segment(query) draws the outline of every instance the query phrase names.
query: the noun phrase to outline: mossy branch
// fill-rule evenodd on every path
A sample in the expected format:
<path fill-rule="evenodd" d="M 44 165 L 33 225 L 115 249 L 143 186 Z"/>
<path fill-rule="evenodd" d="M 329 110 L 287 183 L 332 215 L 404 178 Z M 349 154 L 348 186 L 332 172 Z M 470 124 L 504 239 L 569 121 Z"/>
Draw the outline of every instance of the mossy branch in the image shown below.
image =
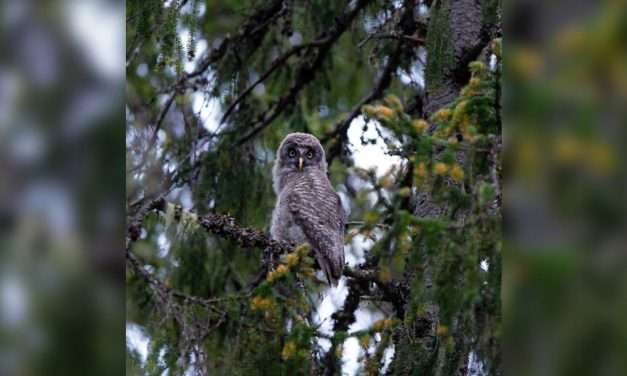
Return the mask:
<path fill-rule="evenodd" d="M 242 248 L 258 248 L 264 250 L 265 254 L 262 261 L 262 269 L 259 276 L 249 285 L 251 289 L 255 287 L 265 279 L 271 267 L 272 260 L 277 260 L 280 255 L 289 253 L 295 248 L 294 244 L 274 240 L 262 231 L 248 227 L 241 227 L 230 215 L 211 213 L 201 216 L 189 211 L 183 210 L 181 206 L 168 203 L 164 198 L 160 197 L 142 205 L 139 203 L 134 206 L 139 208 L 128 220 L 126 253 L 128 263 L 150 284 L 158 287 L 162 285 L 158 281 L 154 281 L 151 275 L 142 267 L 140 262 L 130 249 L 131 244 L 139 239 L 144 218 L 151 212 L 157 212 L 165 217 L 166 222 L 175 221 L 197 226 L 209 233 L 222 238 L 237 242 Z M 358 282 L 361 287 L 360 291 L 366 294 L 370 291 L 368 287 L 371 283 L 375 285 L 383 292 L 383 300 L 387 301 L 394 306 L 399 318 L 403 317 L 404 313 L 403 309 L 407 292 L 407 288 L 394 281 L 384 282 L 379 279 L 377 270 L 373 268 L 355 268 L 345 267 L 343 275 Z M 192 302 L 199 302 L 198 298 L 178 293 L 180 297 Z"/>
<path fill-rule="evenodd" d="M 241 246 L 245 248 L 257 248 L 266 249 L 276 255 L 287 253 L 293 249 L 293 245 L 286 242 L 281 242 L 273 240 L 267 235 L 261 231 L 252 228 L 239 226 L 236 222 L 234 218 L 228 215 L 211 213 L 203 216 L 199 216 L 192 212 L 188 211 L 184 211 L 179 204 L 174 207 L 174 220 L 181 220 L 183 217 L 192 218 L 203 228 L 208 232 L 217 236 L 235 241 Z M 131 243 L 137 240 L 141 232 L 141 223 L 145 215 L 154 211 L 166 214 L 168 210 L 169 203 L 163 198 L 157 198 L 149 203 L 137 213 L 137 219 L 129 221 L 128 234 L 128 239 Z M 127 241 L 127 250 L 129 245 Z"/>

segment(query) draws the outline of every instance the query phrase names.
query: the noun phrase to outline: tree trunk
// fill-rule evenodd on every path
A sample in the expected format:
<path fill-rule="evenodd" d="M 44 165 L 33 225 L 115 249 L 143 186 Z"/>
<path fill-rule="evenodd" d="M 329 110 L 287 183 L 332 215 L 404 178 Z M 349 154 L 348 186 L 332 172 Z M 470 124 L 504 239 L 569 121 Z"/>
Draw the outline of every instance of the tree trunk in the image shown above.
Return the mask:
<path fill-rule="evenodd" d="M 424 118 L 428 118 L 436 111 L 452 103 L 458 96 L 462 87 L 467 84 L 470 78 L 469 63 L 477 59 L 483 50 L 495 36 L 497 29 L 499 0 L 435 0 L 431 7 L 426 41 L 427 55 L 425 74 Z M 387 373 L 393 375 L 467 375 L 468 355 L 471 349 L 471 332 L 464 330 L 477 326 L 462 320 L 456 320 L 454 331 L 462 335 L 452 336 L 453 343 L 440 343 L 438 338 L 439 308 L 432 294 L 432 271 L 427 257 L 423 255 L 423 260 L 420 266 L 413 270 L 408 270 L 405 277 L 407 286 L 423 286 L 423 309 L 411 320 L 405 319 L 403 325 L 399 326 L 394 336 L 395 354 Z M 447 212 L 447 208 L 434 203 L 429 192 L 418 192 L 414 213 L 418 217 L 437 217 Z M 408 300 L 405 311 L 410 309 Z"/>

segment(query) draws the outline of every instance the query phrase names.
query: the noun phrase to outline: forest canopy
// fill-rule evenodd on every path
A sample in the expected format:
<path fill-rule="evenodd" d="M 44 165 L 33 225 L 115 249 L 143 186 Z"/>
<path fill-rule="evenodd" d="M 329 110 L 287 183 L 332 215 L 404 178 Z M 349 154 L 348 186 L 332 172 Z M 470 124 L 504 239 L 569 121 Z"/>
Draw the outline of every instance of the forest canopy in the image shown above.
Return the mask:
<path fill-rule="evenodd" d="M 143 354 L 127 343 L 127 372 L 134 374 L 214 374 L 440 374 L 502 374 L 500 345 L 501 227 L 501 51 L 500 2 L 486 1 L 301 1 L 293 0 L 247 1 L 127 1 L 127 300 L 127 335 L 148 344 Z M 317 136 L 325 149 L 331 182 L 349 215 L 345 233 L 346 267 L 338 288 L 325 284 L 307 246 L 275 242 L 268 237 L 271 212 L 275 202 L 271 173 L 279 143 L 289 132 L 305 132 Z"/>

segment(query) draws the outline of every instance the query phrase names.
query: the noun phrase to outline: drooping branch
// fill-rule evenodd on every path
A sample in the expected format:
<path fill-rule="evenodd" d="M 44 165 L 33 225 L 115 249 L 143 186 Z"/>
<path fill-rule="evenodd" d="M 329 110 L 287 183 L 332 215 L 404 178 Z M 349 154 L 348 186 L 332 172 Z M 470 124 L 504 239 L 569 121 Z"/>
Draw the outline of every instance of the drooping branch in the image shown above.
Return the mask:
<path fill-rule="evenodd" d="M 190 88 L 196 90 L 209 84 L 208 80 L 204 77 L 210 68 L 226 56 L 230 49 L 236 48 L 247 41 L 262 39 L 266 33 L 271 23 L 283 9 L 284 0 L 274 0 L 267 5 L 256 10 L 238 29 L 234 35 L 227 34 L 221 41 L 202 58 L 195 70 L 189 73 L 184 73 L 172 84 L 159 91 L 157 95 L 167 95 L 167 99 L 153 122 L 152 132 L 146 148 L 139 162 L 131 171 L 137 171 L 142 168 L 146 162 L 149 153 L 156 144 L 158 132 L 161 129 L 166 116 L 171 109 L 177 96 Z M 255 49 L 261 44 L 252 43 Z M 131 58 L 135 57 L 136 51 Z"/>
<path fill-rule="evenodd" d="M 264 7 L 261 7 L 248 17 L 244 23 L 238 28 L 237 32 L 232 35 L 228 34 L 222 40 L 217 47 L 211 50 L 195 70 L 191 73 L 182 75 L 175 86 L 180 86 L 187 80 L 205 74 L 209 68 L 223 57 L 228 52 L 229 48 L 236 48 L 250 38 L 257 40 L 263 38 L 271 22 L 281 10 L 283 7 L 284 0 L 274 0 Z"/>
<path fill-rule="evenodd" d="M 127 249 L 126 254 L 126 258 L 128 263 L 139 277 L 140 276 L 152 289 L 154 293 L 157 294 L 164 299 L 168 296 L 172 296 L 181 300 L 211 308 L 217 303 L 235 299 L 241 299 L 249 295 L 245 294 L 236 296 L 229 296 L 213 298 L 204 298 L 188 294 L 171 288 L 167 286 L 142 266 L 140 261 L 131 251 Z"/>
<path fill-rule="evenodd" d="M 358 309 L 362 294 L 368 291 L 368 281 L 350 280 L 347 282 L 348 294 L 345 300 L 343 308 L 332 315 L 334 322 L 333 329 L 334 333 L 346 333 L 351 324 L 356 321 L 355 312 Z M 335 336 L 332 340 L 331 348 L 327 352 L 323 360 L 325 376 L 332 376 L 340 373 L 337 354 L 337 348 L 341 343 Z"/>
<path fill-rule="evenodd" d="M 146 41 L 145 36 L 138 33 L 136 34 L 126 51 L 126 58 L 127 56 L 126 67 L 128 68 L 137 56 L 143 45 Z M 138 19 L 146 17 L 149 13 L 158 7 L 162 7 L 164 5 L 156 3 L 151 6 L 146 7 L 134 14 L 127 16 L 126 21 L 126 25 Z M 164 24 L 166 20 L 163 20 L 152 26 L 151 30 L 144 35 L 151 35 L 149 36 L 157 35 Z M 170 5 L 168 11 L 178 13 L 187 4 L 189 0 L 183 0 L 178 4 Z"/>
<path fill-rule="evenodd" d="M 340 154 L 347 141 L 347 132 L 351 123 L 361 112 L 363 106 L 381 97 L 386 88 L 390 85 L 392 76 L 396 70 L 400 62 L 400 57 L 402 50 L 402 43 L 398 42 L 395 50 L 390 56 L 386 65 L 371 91 L 358 102 L 352 109 L 348 116 L 334 126 L 334 130 L 321 138 L 321 143 L 326 143 L 335 138 L 335 143 L 328 148 L 327 161 L 330 166 L 332 160 Z"/>
<path fill-rule="evenodd" d="M 419 46 L 424 44 L 424 39 L 411 35 L 406 35 L 399 33 L 375 33 L 370 35 L 358 44 L 357 47 L 361 48 L 370 40 L 382 39 L 386 39 L 403 40 L 415 44 Z"/>
<path fill-rule="evenodd" d="M 239 103 L 249 95 L 253 90 L 256 87 L 268 78 L 274 72 L 284 64 L 290 57 L 299 53 L 304 49 L 314 47 L 320 46 L 327 42 L 326 38 L 323 40 L 315 41 L 294 46 L 280 56 L 273 60 L 269 68 L 254 82 L 239 95 L 229 106 L 224 113 L 220 121 L 220 124 L 224 123 Z"/>
<path fill-rule="evenodd" d="M 205 231 L 216 236 L 233 241 L 245 248 L 256 248 L 261 249 L 275 259 L 281 255 L 291 252 L 296 245 L 273 240 L 266 234 L 254 228 L 239 226 L 233 217 L 227 215 L 211 213 L 202 216 L 198 216 L 188 211 L 184 212 L 178 204 L 174 209 L 174 219 L 180 221 L 184 215 L 195 220 Z M 394 306 L 398 317 L 402 318 L 404 314 L 403 308 L 408 290 L 398 282 L 384 282 L 378 278 L 377 270 L 368 266 L 363 268 L 355 268 L 345 267 L 343 274 L 350 279 L 366 285 L 373 283 L 383 292 L 383 300 L 387 301 Z M 128 220 L 126 253 L 127 259 L 133 268 L 137 269 L 139 262 L 132 254 L 130 248 L 131 244 L 139 239 L 141 232 L 143 220 L 148 213 L 155 212 L 166 214 L 169 204 L 162 196 L 156 199 L 145 203 L 135 203 L 135 214 L 130 216 Z M 271 265 L 266 265 L 268 258 L 264 257 L 261 274 L 257 279 L 262 281 Z M 149 273 L 142 269 L 137 271 L 151 284 L 158 286 L 158 282 L 152 281 Z M 179 297 L 189 300 L 194 297 L 180 295 Z M 255 287 L 258 283 L 253 282 L 249 287 Z"/>
<path fill-rule="evenodd" d="M 158 139 L 158 134 L 164 121 L 166 116 L 171 108 L 176 98 L 176 93 L 172 93 L 166 101 L 157 119 L 146 148 L 143 153 L 141 159 L 137 165 L 130 169 L 130 172 L 136 172 L 142 169 L 146 163 L 150 152 L 156 144 Z"/>
<path fill-rule="evenodd" d="M 287 107 L 292 105 L 296 100 L 297 96 L 303 88 L 313 80 L 329 52 L 335 43 L 348 28 L 360 12 L 369 2 L 369 0 L 358 0 L 356 4 L 349 3 L 348 8 L 343 14 L 337 17 L 334 25 L 328 30 L 323 31 L 315 40 L 324 41 L 309 51 L 302 59 L 301 63 L 296 69 L 296 76 L 290 89 L 259 116 L 259 120 L 253 125 L 251 130 L 236 141 L 235 145 L 240 146 L 251 139 L 264 129 L 282 113 Z"/>
<path fill-rule="evenodd" d="M 361 99 L 351 110 L 348 116 L 334 126 L 334 130 L 323 136 L 321 142 L 325 144 L 331 140 L 334 140 L 333 144 L 328 148 L 327 161 L 329 165 L 335 157 L 339 156 L 346 145 L 348 140 L 347 133 L 349 127 L 352 122 L 361 112 L 363 106 L 382 97 L 384 92 L 390 85 L 394 74 L 401 63 L 401 58 L 408 45 L 414 50 L 417 44 L 422 44 L 423 39 L 418 37 L 412 36 L 417 26 L 413 15 L 416 4 L 415 0 L 406 0 L 403 4 L 403 12 L 400 18 L 397 33 L 387 34 L 385 36 L 393 36 L 398 40 L 393 51 L 389 57 L 385 66 L 370 92 Z M 363 43 L 370 38 L 375 38 L 374 34 L 361 43 Z"/>
<path fill-rule="evenodd" d="M 240 227 L 232 216 L 211 213 L 206 215 L 197 217 L 197 222 L 208 232 L 220 237 L 234 241 L 244 248 L 255 248 L 268 249 L 274 254 L 278 255 L 286 253 L 292 250 L 293 246 L 285 242 L 281 242 L 273 240 L 267 235 L 262 232 L 252 228 L 244 227 Z M 167 203 L 165 199 L 161 198 L 157 199 L 147 204 L 146 208 L 139 212 L 136 220 L 130 222 L 128 231 L 130 242 L 136 241 L 141 233 L 141 223 L 145 215 L 151 211 L 155 211 L 165 213 L 167 209 Z M 176 206 L 175 219 L 180 219 L 183 212 L 181 206 Z M 127 250 L 129 246 L 127 243 Z"/>

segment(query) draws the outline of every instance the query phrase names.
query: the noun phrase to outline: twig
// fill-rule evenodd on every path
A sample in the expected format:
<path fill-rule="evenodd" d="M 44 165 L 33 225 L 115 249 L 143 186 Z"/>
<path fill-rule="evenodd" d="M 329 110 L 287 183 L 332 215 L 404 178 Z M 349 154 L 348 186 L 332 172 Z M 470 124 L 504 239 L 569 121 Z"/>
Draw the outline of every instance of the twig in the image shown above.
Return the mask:
<path fill-rule="evenodd" d="M 197 217 L 198 223 L 207 231 L 215 235 L 235 241 L 241 246 L 247 248 L 255 248 L 268 249 L 274 254 L 278 255 L 289 252 L 293 249 L 292 245 L 285 242 L 275 241 L 262 232 L 252 228 L 238 226 L 232 216 L 211 213 L 206 215 Z M 150 203 L 139 213 L 136 221 L 130 223 L 128 233 L 136 236 L 130 235 L 130 242 L 136 241 L 140 232 L 141 220 L 149 211 L 154 210 L 165 213 L 167 204 L 164 198 L 160 197 Z M 178 205 L 176 209 L 179 214 L 182 214 L 182 209 Z"/>
<path fill-rule="evenodd" d="M 364 291 L 368 292 L 368 282 L 362 281 L 357 279 L 353 279 L 347 281 L 348 294 L 345 300 L 343 308 L 332 315 L 334 322 L 333 333 L 343 332 L 347 332 L 351 324 L 356 321 L 355 312 L 359 308 L 360 298 Z M 325 376 L 329 376 L 339 374 L 336 350 L 341 343 L 335 337 L 331 340 L 332 344 L 331 347 L 324 357 L 323 360 Z"/>
<path fill-rule="evenodd" d="M 126 52 L 127 59 L 126 64 L 126 69 L 130 66 L 136 57 L 139 53 L 142 47 L 146 40 L 145 38 L 140 40 L 141 35 L 137 33 L 131 44 L 131 46 Z M 136 18 L 140 16 L 144 16 L 147 10 L 152 10 L 158 6 L 163 6 L 159 3 L 154 5 L 148 9 L 145 9 L 138 14 L 134 14 L 127 17 L 126 22 L 128 29 L 128 24 Z M 165 22 L 160 22 L 151 28 L 151 29 L 146 35 L 152 36 L 157 34 Z M 178 12 L 186 5 L 189 0 L 183 0 L 177 7 L 176 9 L 169 9 L 169 11 L 173 11 Z"/>
<path fill-rule="evenodd" d="M 356 4 L 340 16 L 336 18 L 336 23 L 331 29 L 320 34 L 317 40 L 324 40 L 310 57 L 311 61 L 305 58 L 297 69 L 297 75 L 292 86 L 287 93 L 280 98 L 264 112 L 260 115 L 259 119 L 249 132 L 235 142 L 235 146 L 240 146 L 251 139 L 265 128 L 282 113 L 285 108 L 295 102 L 297 96 L 304 87 L 314 79 L 317 72 L 321 66 L 332 46 L 346 30 L 359 13 L 367 4 L 371 0 L 358 0 Z"/>
<path fill-rule="evenodd" d="M 408 294 L 409 290 L 403 283 L 396 281 L 384 281 L 379 278 L 378 271 L 376 268 L 354 268 L 346 267 L 343 272 L 343 275 L 359 281 L 362 283 L 372 283 L 376 284 L 383 294 L 383 300 L 384 300 L 392 304 L 396 312 L 397 317 L 400 319 L 404 319 L 406 298 Z"/>
<path fill-rule="evenodd" d="M 390 85 L 392 76 L 396 69 L 400 63 L 400 58 L 402 50 L 402 43 L 399 42 L 391 56 L 390 56 L 386 65 L 370 93 L 363 97 L 352 109 L 348 116 L 336 125 L 333 131 L 327 134 L 321 138 L 321 142 L 325 143 L 339 136 L 339 140 L 330 148 L 327 157 L 327 163 L 330 165 L 333 159 L 340 154 L 342 147 L 347 140 L 347 132 L 353 119 L 357 117 L 361 112 L 364 105 L 369 103 L 374 100 L 380 98 L 386 88 Z"/>
<path fill-rule="evenodd" d="M 261 28 L 257 27 L 251 30 L 246 30 L 248 24 L 245 24 L 240 27 L 241 32 L 234 38 L 228 35 L 214 48 L 210 51 L 197 68 L 192 73 L 183 73 L 179 79 L 160 93 L 163 94 L 171 93 L 169 98 L 160 113 L 148 145 L 142 156 L 141 161 L 134 167 L 129 172 L 135 172 L 143 167 L 146 162 L 149 153 L 156 143 L 158 131 L 160 130 L 166 115 L 170 109 L 178 92 L 182 92 L 189 86 L 188 81 L 205 73 L 210 66 L 220 60 L 227 52 L 230 45 L 237 45 L 237 41 L 245 39 L 253 32 L 259 32 Z M 273 11 L 282 4 L 283 0 L 277 0 L 268 7 L 260 9 L 252 15 L 250 19 L 257 19 L 272 18 Z M 262 25 L 267 28 L 268 23 L 263 22 Z"/>
<path fill-rule="evenodd" d="M 411 42 L 419 45 L 424 44 L 425 40 L 423 38 L 417 37 L 413 35 L 408 35 L 397 33 L 377 33 L 369 35 L 356 46 L 361 48 L 369 41 L 373 39 L 388 39 L 403 40 Z"/>
<path fill-rule="evenodd" d="M 500 169 L 500 140 L 496 139 L 492 139 L 492 146 L 490 150 L 490 157 L 492 164 L 490 168 L 490 174 L 492 182 L 495 192 L 495 196 L 497 203 L 497 208 L 501 208 L 502 204 L 502 199 L 500 183 L 501 182 Z"/>
<path fill-rule="evenodd" d="M 229 116 L 238 104 L 257 86 L 264 81 L 275 71 L 280 67 L 292 56 L 307 48 L 320 46 L 327 42 L 325 38 L 324 40 L 320 40 L 295 46 L 274 60 L 271 64 L 270 68 L 253 83 L 240 94 L 229 106 L 220 120 L 221 125 Z"/>
<path fill-rule="evenodd" d="M 364 226 L 367 224 L 363 221 L 350 221 L 345 224 L 347 227 L 350 226 Z M 373 225 L 376 227 L 385 228 L 389 228 L 390 226 L 390 225 L 382 223 L 378 223 Z"/>
<path fill-rule="evenodd" d="M 205 306 L 210 308 L 213 304 L 233 300 L 243 299 L 251 295 L 248 293 L 232 296 L 228 296 L 213 298 L 203 298 L 187 294 L 182 292 L 168 287 L 162 282 L 145 269 L 135 255 L 131 251 L 127 249 L 126 253 L 126 257 L 129 263 L 136 272 L 139 275 L 151 286 L 159 290 L 162 295 L 169 295 L 193 303 Z"/>

